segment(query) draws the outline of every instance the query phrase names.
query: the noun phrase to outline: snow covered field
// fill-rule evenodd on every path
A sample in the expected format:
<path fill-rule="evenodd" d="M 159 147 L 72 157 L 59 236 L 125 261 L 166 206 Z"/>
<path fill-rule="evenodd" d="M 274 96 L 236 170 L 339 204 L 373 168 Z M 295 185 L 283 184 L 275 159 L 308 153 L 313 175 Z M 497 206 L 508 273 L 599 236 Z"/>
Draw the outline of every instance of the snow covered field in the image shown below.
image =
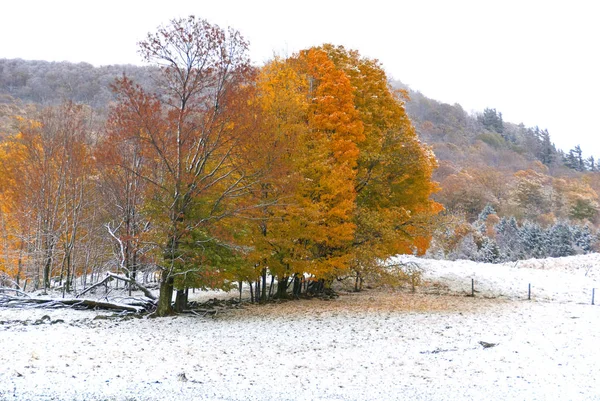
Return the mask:
<path fill-rule="evenodd" d="M 511 299 L 527 299 L 529 286 L 531 283 L 531 299 L 542 301 L 559 302 L 592 303 L 592 288 L 598 289 L 598 298 L 600 302 L 600 254 L 592 254 L 557 258 L 533 259 L 502 264 L 488 264 L 462 260 L 458 261 L 444 261 L 429 259 L 422 259 L 406 255 L 395 258 L 400 261 L 414 261 L 424 268 L 424 279 L 433 281 L 446 288 L 446 292 L 454 294 L 471 294 L 472 278 L 477 296 L 490 297 L 501 297 Z"/>
<path fill-rule="evenodd" d="M 31 309 L 0 309 L 0 400 L 379 400 L 394 399 L 427 400 L 600 400 L 600 307 L 591 305 L 591 291 L 600 276 L 600 254 L 506 265 L 487 265 L 461 261 L 455 262 L 419 260 L 429 284 L 418 293 L 369 290 L 359 294 L 345 294 L 333 301 L 307 300 L 262 306 L 249 306 L 208 317 L 182 316 L 160 319 L 93 319 L 108 312 Z M 472 277 L 478 291 L 475 298 L 462 296 L 470 291 Z M 532 283 L 532 301 L 527 301 L 527 284 Z M 480 342 L 494 345 L 486 348 Z"/>

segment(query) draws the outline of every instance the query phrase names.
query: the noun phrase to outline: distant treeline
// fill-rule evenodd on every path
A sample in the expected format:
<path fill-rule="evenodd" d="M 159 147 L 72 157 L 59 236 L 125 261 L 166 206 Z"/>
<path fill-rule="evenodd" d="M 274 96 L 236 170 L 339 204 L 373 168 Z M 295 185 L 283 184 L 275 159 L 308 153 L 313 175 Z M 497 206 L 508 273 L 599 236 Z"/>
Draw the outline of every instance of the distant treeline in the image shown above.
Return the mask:
<path fill-rule="evenodd" d="M 28 61 L 20 59 L 0 59 L 0 94 L 9 95 L 24 102 L 30 102 L 45 105 L 57 105 L 66 100 L 90 105 L 95 108 L 105 108 L 109 102 L 114 101 L 114 96 L 109 85 L 124 74 L 146 89 L 152 89 L 154 85 L 153 75 L 158 70 L 154 67 L 145 67 L 130 65 L 113 65 L 97 67 L 87 63 L 54 62 L 40 61 Z"/>

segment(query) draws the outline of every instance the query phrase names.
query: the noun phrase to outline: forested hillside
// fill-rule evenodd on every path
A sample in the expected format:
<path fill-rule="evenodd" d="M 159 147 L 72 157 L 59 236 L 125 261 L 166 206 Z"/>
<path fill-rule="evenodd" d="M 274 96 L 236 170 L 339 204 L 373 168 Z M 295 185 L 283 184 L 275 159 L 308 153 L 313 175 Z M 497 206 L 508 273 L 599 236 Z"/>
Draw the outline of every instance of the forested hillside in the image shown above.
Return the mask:
<path fill-rule="evenodd" d="M 2 158 L 27 161 L 25 165 L 3 162 L 3 229 L 4 269 L 17 284 L 25 277 L 28 263 L 36 266 L 37 285 L 47 286 L 54 275 L 69 288 L 70 276 L 98 272 L 103 265 L 125 269 L 134 279 L 141 265 L 155 265 L 157 255 L 168 258 L 170 244 L 147 241 L 153 234 L 172 231 L 178 254 L 189 253 L 190 261 L 170 269 L 166 277 L 199 261 L 211 265 L 195 278 L 170 282 L 181 290 L 191 286 L 217 287 L 231 281 L 257 281 L 257 289 L 265 297 L 267 268 L 285 284 L 304 271 L 319 277 L 349 268 L 357 278 L 372 271 L 374 259 L 395 252 L 425 252 L 434 257 L 471 259 L 491 262 L 584 253 L 594 249 L 598 224 L 600 176 L 594 157 L 584 159 L 579 146 L 566 152 L 555 147 L 548 130 L 505 122 L 500 111 L 489 108 L 471 116 L 458 105 L 442 104 L 396 82 L 392 82 L 422 145 L 411 139 L 411 126 L 388 94 L 381 68 L 375 61 L 362 59 L 357 53 L 326 46 L 321 50 L 331 61 L 309 51 L 287 61 L 276 60 L 259 69 L 243 66 L 262 94 L 256 106 L 265 117 L 262 129 L 269 137 L 254 136 L 261 146 L 245 145 L 244 172 L 233 159 L 224 163 L 223 182 L 206 172 L 187 170 L 188 178 L 175 174 L 168 184 L 155 181 L 167 177 L 176 161 L 164 155 L 169 146 L 160 132 L 146 133 L 155 144 L 153 151 L 129 141 L 136 129 L 150 123 L 169 129 L 172 120 L 153 120 L 149 110 L 160 111 L 177 92 L 168 93 L 169 80 L 156 62 L 149 67 L 111 66 L 0 59 L 0 133 L 3 139 Z M 297 79 L 296 88 L 303 88 L 302 77 L 309 73 L 320 82 L 344 79 L 355 92 L 344 104 L 305 105 L 301 93 L 288 92 L 285 82 Z M 344 127 L 320 118 L 311 122 L 313 130 L 334 130 L 345 133 L 334 142 L 308 143 L 299 126 L 308 113 L 331 113 L 330 107 L 345 109 Z M 237 88 L 227 101 L 235 113 L 214 115 L 233 141 L 237 127 L 249 132 L 256 128 L 248 118 L 250 110 L 241 108 L 240 100 L 257 95 Z M 332 180 L 321 187 L 320 199 L 330 202 L 324 209 L 314 198 L 307 203 L 314 189 L 297 179 L 301 177 L 316 181 Z M 304 149 L 315 157 L 286 164 L 282 152 L 300 152 Z M 269 208 L 289 196 L 285 191 L 295 192 L 294 207 Z M 391 147 L 376 148 L 392 132 L 403 133 Z M 326 221 L 320 231 L 313 227 L 312 238 L 303 238 L 303 231 L 315 221 Z M 230 217 L 243 215 L 261 224 L 232 223 Z M 181 204 L 175 194 L 188 187 L 188 200 Z M 193 243 L 206 243 L 202 255 L 192 252 Z M 184 203 L 202 193 L 206 204 Z M 445 208 L 438 217 L 435 203 L 428 200 L 429 194 Z M 236 268 L 224 275 L 214 274 L 226 264 Z M 206 221 L 200 229 L 179 219 Z M 365 92 L 386 100 L 379 103 L 366 100 Z M 140 101 L 146 105 L 133 116 L 131 108 Z M 320 154 L 340 154 L 323 164 Z M 428 146 L 434 152 L 438 166 L 428 159 Z M 358 66 L 364 75 L 356 75 L 349 65 Z M 330 61 L 341 74 L 332 76 Z M 203 166 L 215 163 L 210 153 Z M 439 183 L 439 191 L 429 180 L 429 175 Z M 287 149 L 278 147 L 281 140 L 288 141 Z M 200 160 L 202 155 L 190 153 L 187 157 Z M 34 149 L 44 147 L 43 159 Z M 17 173 L 19 182 L 5 178 Z M 339 185 L 349 179 L 355 186 Z M 240 258 L 243 249 L 254 251 Z M 62 173 L 53 176 L 52 165 Z M 291 226 L 276 221 L 295 221 Z M 250 269 L 243 260 L 252 260 Z M 334 90 L 327 85 L 318 90 Z M 47 197 L 38 200 L 40 191 Z"/>
<path fill-rule="evenodd" d="M 466 258 L 492 262 L 533 257 L 560 256 L 588 252 L 595 246 L 598 221 L 598 191 L 600 187 L 600 176 L 594 157 L 582 158 L 582 149 L 578 146 L 566 152 L 555 147 L 549 132 L 538 127 L 527 127 L 503 121 L 502 113 L 494 109 L 486 109 L 475 115 L 469 115 L 458 105 L 447 105 L 428 98 L 418 92 L 410 92 L 411 99 L 406 103 L 407 111 L 413 122 L 421 139 L 432 147 L 440 164 L 433 177 L 442 189 L 433 197 L 445 206 L 445 221 L 439 225 L 435 244 L 429 252 L 433 255 L 454 258 Z M 402 83 L 394 83 L 398 87 L 402 87 Z"/>
<path fill-rule="evenodd" d="M 106 107 L 115 97 L 110 87 L 114 82 L 116 78 L 126 75 L 145 88 L 152 88 L 154 84 L 152 75 L 157 73 L 157 68 L 128 65 L 114 65 L 95 67 L 90 64 L 82 63 L 35 61 L 27 61 L 19 59 L 0 59 L 0 90 L 3 95 L 7 95 L 27 103 L 34 103 L 45 106 L 58 104 L 66 100 L 86 104 L 92 107 L 101 109 Z"/>

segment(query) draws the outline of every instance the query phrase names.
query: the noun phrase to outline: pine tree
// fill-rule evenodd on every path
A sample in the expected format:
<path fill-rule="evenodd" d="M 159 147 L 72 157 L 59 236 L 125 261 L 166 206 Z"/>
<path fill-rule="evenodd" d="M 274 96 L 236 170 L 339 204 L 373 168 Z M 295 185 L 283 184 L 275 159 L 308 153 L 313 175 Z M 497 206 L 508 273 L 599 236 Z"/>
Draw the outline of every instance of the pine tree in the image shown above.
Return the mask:
<path fill-rule="evenodd" d="M 591 252 L 592 248 L 592 243 L 594 238 L 588 226 L 582 226 L 574 225 L 576 226 L 571 226 L 571 230 L 575 246 L 580 249 L 583 254 L 587 254 Z"/>
<path fill-rule="evenodd" d="M 498 113 L 495 109 L 485 108 L 482 115 L 478 115 L 478 119 L 482 124 L 485 128 L 498 133 L 503 133 L 504 129 L 502 115 L 502 113 Z"/>
<path fill-rule="evenodd" d="M 588 171 L 592 172 L 596 172 L 597 170 L 596 162 L 594 157 L 592 156 L 591 156 L 585 160 L 585 169 Z"/>
<path fill-rule="evenodd" d="M 581 172 L 586 170 L 585 162 L 583 160 L 581 147 L 578 144 L 575 148 L 571 149 L 567 155 L 565 155 L 563 161 L 564 165 L 570 168 Z"/>
<path fill-rule="evenodd" d="M 546 257 L 545 234 L 543 229 L 538 224 L 527 221 L 525 221 L 519 230 L 519 234 L 521 246 L 521 259 L 530 258 L 541 258 Z"/>
<path fill-rule="evenodd" d="M 495 227 L 496 235 L 496 240 L 500 253 L 500 259 L 503 261 L 514 261 L 519 259 L 523 253 L 523 247 L 520 235 L 519 234 L 519 228 L 515 219 L 513 216 L 509 219 L 503 217 Z"/>
<path fill-rule="evenodd" d="M 574 255 L 575 251 L 573 244 L 573 238 L 571 230 L 567 222 L 560 221 L 546 231 L 546 239 L 545 243 L 547 252 L 547 256 L 554 257 L 560 257 Z"/>
<path fill-rule="evenodd" d="M 489 215 L 496 214 L 496 212 L 492 205 L 491 204 L 487 204 L 483 209 L 479 215 L 478 217 L 478 221 L 483 222 L 485 222 L 487 219 Z"/>
<path fill-rule="evenodd" d="M 491 238 L 487 237 L 483 237 L 480 249 L 479 250 L 477 260 L 482 262 L 489 263 L 497 263 L 501 261 L 501 257 L 500 250 L 495 240 Z"/>
<path fill-rule="evenodd" d="M 549 165 L 553 163 L 555 159 L 556 153 L 556 149 L 554 145 L 551 141 L 550 136 L 546 128 L 545 130 L 539 132 L 539 137 L 541 141 L 539 154 L 538 155 L 539 160 L 545 165 Z"/>

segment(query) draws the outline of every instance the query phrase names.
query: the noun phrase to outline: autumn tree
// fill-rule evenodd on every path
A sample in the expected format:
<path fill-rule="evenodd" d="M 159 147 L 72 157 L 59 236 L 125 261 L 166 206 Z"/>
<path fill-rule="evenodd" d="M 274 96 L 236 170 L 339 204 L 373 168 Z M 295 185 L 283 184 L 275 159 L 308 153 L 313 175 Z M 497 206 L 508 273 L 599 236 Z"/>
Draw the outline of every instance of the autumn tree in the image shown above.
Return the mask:
<path fill-rule="evenodd" d="M 274 266 L 286 266 L 279 278 L 285 284 L 290 273 L 308 273 L 320 279 L 343 275 L 350 268 L 358 272 L 376 268 L 378 262 L 396 253 L 425 252 L 430 238 L 431 222 L 429 218 L 440 210 L 440 206 L 428 198 L 437 186 L 430 180 L 435 160 L 430 150 L 419 142 L 403 107 L 401 98 L 389 88 L 385 74 L 377 61 L 362 58 L 358 53 L 329 45 L 304 51 L 287 60 L 275 60 L 264 67 L 259 86 L 266 117 L 274 120 L 272 132 L 289 132 L 297 152 L 291 151 L 289 160 L 295 160 L 286 167 L 296 173 L 285 177 L 299 177 L 293 186 L 295 192 L 291 205 L 281 217 L 270 221 L 272 238 L 267 243 L 276 250 L 265 248 L 266 254 L 279 256 L 285 262 Z M 287 238 L 287 246 L 281 246 L 283 238 Z"/>
<path fill-rule="evenodd" d="M 107 123 L 106 133 L 99 141 L 95 154 L 100 174 L 98 182 L 99 192 L 111 211 L 104 216 L 104 231 L 115 244 L 117 267 L 128 277 L 136 280 L 143 256 L 144 250 L 141 244 L 143 234 L 148 231 L 149 223 L 143 212 L 143 208 L 148 182 L 141 177 L 145 163 L 138 135 L 138 128 L 133 121 L 119 119 L 123 116 L 118 113 L 113 113 Z"/>
<path fill-rule="evenodd" d="M 356 229 L 352 245 L 352 265 L 355 270 L 374 268 L 382 260 L 399 253 L 424 253 L 428 246 L 432 229 L 430 217 L 441 211 L 441 206 L 429 198 L 438 188 L 431 179 L 432 171 L 437 165 L 433 151 L 419 141 L 414 128 L 406 113 L 403 102 L 408 95 L 404 92 L 395 92 L 389 86 L 386 74 L 378 61 L 362 57 L 358 52 L 345 50 L 342 46 L 323 45 L 324 49 L 337 67 L 347 74 L 354 89 L 355 105 L 364 128 L 365 140 L 357 143 L 360 154 L 357 161 L 357 171 L 354 185 L 357 194 L 354 218 Z"/>
<path fill-rule="evenodd" d="M 261 106 L 263 137 L 260 144 L 264 157 L 255 159 L 269 167 L 260 188 L 261 201 L 273 203 L 271 207 L 263 209 L 259 218 L 258 232 L 252 237 L 253 256 L 262 269 L 264 294 L 264 276 L 267 267 L 278 279 L 278 297 L 284 297 L 289 278 L 295 277 L 294 292 L 298 291 L 298 278 L 305 273 L 317 280 L 330 279 L 346 269 L 349 263 L 348 246 L 352 243 L 355 227 L 353 219 L 356 194 L 354 184 L 359 143 L 363 140 L 363 127 L 354 105 L 353 91 L 348 77 L 334 65 L 325 52 L 319 49 L 308 49 L 286 60 L 274 59 L 262 69 L 257 85 L 258 101 Z"/>
<path fill-rule="evenodd" d="M 27 224 L 23 221 L 24 215 L 20 213 L 20 209 L 18 192 L 20 186 L 17 181 L 19 165 L 22 157 L 21 148 L 8 141 L 0 144 L 0 236 L 2 257 L 0 261 L 0 285 L 5 286 L 13 285 L 19 287 L 20 281 L 24 276 L 23 268 L 26 261 L 26 245 L 28 231 L 26 231 Z"/>
<path fill-rule="evenodd" d="M 11 217 L 19 224 L 19 247 L 30 255 L 28 259 L 34 270 L 34 286 L 48 289 L 51 284 L 51 278 L 55 275 L 65 291 L 69 291 L 76 273 L 76 259 L 83 213 L 89 203 L 90 180 L 94 169 L 93 160 L 90 156 L 90 133 L 88 127 L 88 118 L 85 107 L 66 103 L 60 106 L 45 109 L 36 120 L 19 119 L 19 133 L 7 138 L 3 144 L 3 164 L 17 187 L 10 190 Z M 20 255 L 18 264 L 21 268 L 23 259 Z"/>
<path fill-rule="evenodd" d="M 171 301 L 176 278 L 192 275 L 203 267 L 190 264 L 194 256 L 189 253 L 200 248 L 186 245 L 195 241 L 193 233 L 202 229 L 209 240 L 211 223 L 233 213 L 230 202 L 246 191 L 246 174 L 243 166 L 236 163 L 235 155 L 245 133 L 235 123 L 235 107 L 243 103 L 244 91 L 249 82 L 251 71 L 247 54 L 247 44 L 238 32 L 230 29 L 226 31 L 203 20 L 192 17 L 172 20 L 169 25 L 160 27 L 140 43 L 140 52 L 145 60 L 161 67 L 159 82 L 161 91 L 157 96 L 149 95 L 127 79 L 120 79 L 115 86 L 120 101 L 113 111 L 113 119 L 136 128 L 136 140 L 147 163 L 139 175 L 146 181 L 151 194 L 148 199 L 147 210 L 152 219 L 154 236 L 160 258 L 159 264 L 162 271 L 157 316 L 164 316 L 172 313 Z M 178 297 L 184 297 L 184 288 L 178 287 Z"/>
<path fill-rule="evenodd" d="M 259 277 L 262 279 L 262 293 L 256 297 L 264 300 L 267 296 L 266 289 L 266 280 L 267 270 L 273 276 L 277 277 L 278 286 L 276 297 L 285 298 L 289 279 L 304 271 L 302 263 L 308 259 L 306 248 L 297 240 L 302 234 L 295 230 L 302 228 L 300 224 L 291 224 L 303 214 L 298 201 L 298 189 L 304 179 L 298 168 L 299 159 L 302 159 L 309 150 L 304 147 L 304 139 L 308 134 L 308 125 L 307 121 L 309 80 L 288 60 L 275 58 L 260 69 L 256 83 L 257 91 L 255 100 L 259 119 L 256 141 L 249 143 L 246 152 L 246 163 L 256 171 L 262 171 L 261 183 L 251 191 L 251 201 L 263 206 L 251 210 L 251 218 L 247 220 L 248 226 L 246 243 L 252 250 L 249 255 L 249 261 L 257 268 L 254 273 L 248 272 L 239 278 L 250 281 Z"/>

